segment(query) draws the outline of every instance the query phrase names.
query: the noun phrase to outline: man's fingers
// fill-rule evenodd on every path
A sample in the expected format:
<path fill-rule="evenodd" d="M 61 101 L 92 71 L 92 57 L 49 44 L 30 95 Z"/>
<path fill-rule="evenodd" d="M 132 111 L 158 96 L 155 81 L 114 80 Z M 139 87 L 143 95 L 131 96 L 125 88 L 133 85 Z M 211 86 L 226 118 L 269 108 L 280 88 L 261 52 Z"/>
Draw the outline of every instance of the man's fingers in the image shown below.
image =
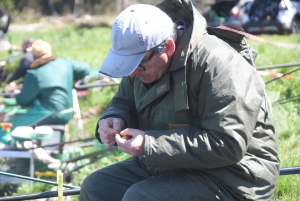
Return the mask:
<path fill-rule="evenodd" d="M 124 124 L 123 120 L 122 120 L 118 118 L 113 118 L 113 127 L 111 127 L 119 132 L 123 129 L 124 125 Z"/>
<path fill-rule="evenodd" d="M 103 136 L 101 137 L 100 135 L 101 141 L 102 143 L 108 147 L 110 147 L 114 145 L 115 144 L 115 140 L 114 136 L 112 136 L 109 138 L 104 138 Z"/>
<path fill-rule="evenodd" d="M 107 121 L 99 121 L 99 126 L 98 133 L 102 134 L 102 133 L 104 134 L 113 136 L 119 132 L 120 131 L 116 131 L 118 130 L 112 128 L 112 123 L 110 123 Z"/>
<path fill-rule="evenodd" d="M 115 143 L 116 142 L 112 142 L 104 144 L 105 146 L 110 147 L 114 145 Z"/>
<path fill-rule="evenodd" d="M 128 129 L 126 129 L 121 132 L 120 133 L 120 134 L 123 139 L 127 139 L 127 140 L 132 138 L 133 136 L 134 135 L 130 132 L 128 132 Z"/>
<path fill-rule="evenodd" d="M 118 149 L 121 151 L 126 152 L 124 153 L 129 153 L 128 149 L 130 146 L 129 147 L 130 141 L 128 139 L 124 138 L 119 134 L 118 133 L 115 137 L 115 140 L 118 145 Z"/>
<path fill-rule="evenodd" d="M 122 137 L 120 134 L 116 134 L 115 139 L 116 143 L 119 144 L 125 143 L 127 140 L 128 139 L 122 138 Z"/>
<path fill-rule="evenodd" d="M 99 123 L 99 128 L 98 132 L 101 133 L 101 132 L 109 134 L 113 134 L 115 133 L 113 129 L 112 130 L 113 123 L 112 119 L 108 118 L 109 119 L 100 120 Z"/>

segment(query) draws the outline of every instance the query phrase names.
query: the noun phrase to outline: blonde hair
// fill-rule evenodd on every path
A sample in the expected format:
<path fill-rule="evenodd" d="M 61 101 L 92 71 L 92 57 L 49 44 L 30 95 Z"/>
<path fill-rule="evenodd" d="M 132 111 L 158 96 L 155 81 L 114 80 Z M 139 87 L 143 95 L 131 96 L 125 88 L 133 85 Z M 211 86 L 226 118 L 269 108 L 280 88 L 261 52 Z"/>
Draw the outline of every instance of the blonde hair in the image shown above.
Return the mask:
<path fill-rule="evenodd" d="M 32 52 L 35 58 L 36 58 L 40 57 L 44 55 L 48 55 L 51 56 L 52 54 L 52 49 L 51 45 L 47 42 L 40 39 L 39 39 L 35 41 L 34 41 L 32 45 Z"/>

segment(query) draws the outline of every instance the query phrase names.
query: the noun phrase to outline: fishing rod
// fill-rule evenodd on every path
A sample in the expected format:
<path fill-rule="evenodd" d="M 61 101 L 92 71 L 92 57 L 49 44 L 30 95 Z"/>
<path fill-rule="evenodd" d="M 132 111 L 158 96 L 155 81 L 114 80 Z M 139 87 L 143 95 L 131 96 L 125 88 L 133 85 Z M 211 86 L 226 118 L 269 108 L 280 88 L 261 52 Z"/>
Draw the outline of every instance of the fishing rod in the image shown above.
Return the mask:
<path fill-rule="evenodd" d="M 6 64 L 21 60 L 24 56 L 22 53 L 21 55 L 11 56 L 0 60 L 0 63 L 4 65 L 6 65 Z"/>
<path fill-rule="evenodd" d="M 107 156 L 111 154 L 108 150 L 106 153 L 100 156 L 98 156 L 94 159 L 87 163 L 76 167 L 70 171 L 64 173 L 64 177 L 66 177 L 70 176 L 73 172 L 78 170 L 86 166 L 94 163 L 102 158 Z"/>
<path fill-rule="evenodd" d="M 12 92 L 3 92 L 5 93 L 0 93 L 0 97 L 9 97 L 15 93 Z"/>
<path fill-rule="evenodd" d="M 257 70 L 262 70 L 269 69 L 280 68 L 289 67 L 300 66 L 300 62 L 298 62 L 294 63 L 282 64 L 267 66 L 264 66 L 256 67 Z"/>
<path fill-rule="evenodd" d="M 108 152 L 113 152 L 118 150 L 118 147 L 111 147 L 97 151 L 87 154 L 86 154 L 82 156 L 75 157 L 71 159 L 63 161 L 62 160 L 62 164 L 64 163 L 68 163 L 75 162 L 82 159 L 89 158 L 96 156 L 100 154 L 104 154 Z"/>
<path fill-rule="evenodd" d="M 75 84 L 74 88 L 77 89 L 85 89 L 95 87 L 102 87 L 107 86 L 118 85 L 121 83 L 112 82 L 104 83 L 98 82 L 100 83 L 94 83 L 81 85 L 79 84 Z"/>
<path fill-rule="evenodd" d="M 296 174 L 300 174 L 300 166 L 294 166 L 292 167 L 288 167 L 280 168 L 280 175 L 287 175 Z"/>
<path fill-rule="evenodd" d="M 43 192 L 32 194 L 22 195 L 12 196 L 0 197 L 0 201 L 19 201 L 30 200 L 43 198 L 47 198 L 58 197 L 58 192 L 56 191 L 45 191 L 47 192 Z M 78 189 L 64 190 L 63 192 L 63 196 L 78 195 L 80 194 L 80 188 L 76 188 Z"/>
<path fill-rule="evenodd" d="M 290 102 L 300 100 L 300 95 L 296 95 L 298 96 L 288 97 L 290 98 L 281 99 L 275 102 L 276 103 L 280 104 L 284 104 Z"/>
<path fill-rule="evenodd" d="M 95 156 L 97 157 L 87 163 L 89 164 L 93 163 L 102 158 L 118 150 L 118 148 L 116 147 L 112 147 L 108 148 L 100 150 L 87 154 L 69 159 L 61 162 L 60 168 L 64 169 L 66 168 L 68 163 L 75 162 L 76 162 L 83 159 L 95 157 Z M 46 183 L 46 184 L 59 185 L 55 182 L 53 182 L 36 178 L 19 175 L 0 171 L 0 175 L 3 175 L 17 178 L 22 179 L 39 182 Z M 66 176 L 70 175 L 71 173 L 82 168 L 83 167 L 84 167 L 88 164 L 83 164 L 85 165 L 78 166 L 72 170 L 66 173 L 65 177 Z M 67 185 L 63 185 L 64 187 L 71 188 L 77 188 L 79 187 Z"/>
<path fill-rule="evenodd" d="M 47 198 L 58 197 L 58 192 L 56 191 L 45 191 L 47 192 L 43 192 L 32 194 L 22 195 L 12 196 L 0 197 L 0 201 L 17 201 L 30 200 L 34 199 Z M 296 167 L 288 167 L 280 168 L 280 175 L 287 175 L 296 174 L 300 174 L 300 167 L 298 166 L 294 166 Z M 75 188 L 77 189 L 68 190 L 64 190 L 63 192 L 63 196 L 80 195 L 80 188 Z"/>
<path fill-rule="evenodd" d="M 274 81 L 279 79 L 289 74 L 296 72 L 300 70 L 300 68 L 296 68 L 298 69 L 291 71 L 284 74 L 283 74 L 279 77 L 274 78 L 266 82 L 265 84 L 267 84 Z"/>
<path fill-rule="evenodd" d="M 103 87 L 107 86 L 118 85 L 120 84 L 120 80 L 116 78 L 111 78 L 105 75 L 101 74 L 97 72 L 96 74 L 88 75 L 83 78 L 84 79 L 79 80 L 75 83 L 74 88 L 78 90 L 82 89 L 86 89 L 94 87 Z M 97 80 L 90 83 L 87 83 L 89 79 L 90 80 L 94 80 L 92 79 Z"/>
<path fill-rule="evenodd" d="M 42 192 L 34 194 L 23 195 L 13 196 L 8 196 L 1 198 L 0 196 L 0 201 L 19 201 L 35 199 L 44 198 L 58 197 L 58 192 L 56 191 L 48 191 L 46 192 Z M 109 154 L 110 151 L 116 151 L 118 147 L 111 147 L 104 150 L 97 151 L 80 157 L 75 158 L 65 161 L 66 163 L 71 162 L 88 157 L 95 156 L 101 154 L 106 154 L 91 160 L 88 164 L 89 164 L 93 163 Z M 34 178 L 17 175 L 3 172 L 0 172 L 0 174 L 17 177 L 17 178 L 21 178 L 25 179 L 44 183 L 53 185 L 58 186 L 58 183 Z M 74 189 L 70 190 L 67 190 L 63 191 L 63 196 L 78 195 L 80 194 L 80 187 L 72 186 L 63 184 L 63 187 L 72 188 Z M 81 166 L 76 167 L 73 171 L 67 172 L 66 172 L 64 176 L 68 176 L 74 171 L 86 166 L 87 164 Z"/>
<path fill-rule="evenodd" d="M 10 56 L 6 58 L 0 60 L 0 62 L 3 66 L 9 63 L 10 63 L 21 60 L 24 56 L 24 53 L 21 53 L 23 54 L 12 56 Z M 66 40 L 67 38 L 68 37 L 64 37 L 50 44 L 52 45 L 52 46 L 60 43 Z"/>
<path fill-rule="evenodd" d="M 76 140 L 63 142 L 51 144 L 40 146 L 28 148 L 31 149 L 41 148 L 52 147 L 62 145 L 70 144 L 78 142 L 83 142 L 93 140 L 95 140 L 95 137 L 91 137 L 87 138 L 79 139 Z"/>
<path fill-rule="evenodd" d="M 39 179 L 31 177 L 24 176 L 10 173 L 8 173 L 0 171 L 0 175 L 3 175 L 17 178 L 22 179 L 38 182 L 45 183 L 45 184 L 49 184 L 53 185 L 58 186 L 58 183 L 57 182 L 53 182 L 46 180 Z M 78 188 L 80 187 L 68 185 L 63 184 L 63 187 L 69 188 L 73 189 Z"/>

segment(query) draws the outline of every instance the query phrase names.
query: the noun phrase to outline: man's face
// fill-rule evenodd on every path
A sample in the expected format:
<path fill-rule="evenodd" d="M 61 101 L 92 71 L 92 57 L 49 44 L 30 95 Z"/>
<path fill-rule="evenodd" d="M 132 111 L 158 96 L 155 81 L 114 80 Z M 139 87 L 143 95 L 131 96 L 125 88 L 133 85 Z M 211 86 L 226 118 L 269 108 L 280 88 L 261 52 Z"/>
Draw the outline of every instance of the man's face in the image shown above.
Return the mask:
<path fill-rule="evenodd" d="M 146 70 L 144 71 L 137 69 L 132 73 L 131 72 L 130 77 L 135 77 L 135 76 L 139 77 L 142 82 L 145 83 L 151 83 L 156 81 L 160 79 L 163 75 L 167 69 L 169 64 L 167 55 L 164 53 L 160 54 L 154 54 L 145 67 Z M 148 51 L 147 51 L 142 61 L 141 60 L 141 64 L 144 64 L 146 60 L 148 60 L 150 56 L 151 58 L 152 51 L 150 50 Z"/>
<path fill-rule="evenodd" d="M 25 53 L 27 50 L 27 48 L 31 47 L 32 44 L 26 41 L 25 40 L 22 44 L 22 48 L 21 46 L 23 52 Z"/>

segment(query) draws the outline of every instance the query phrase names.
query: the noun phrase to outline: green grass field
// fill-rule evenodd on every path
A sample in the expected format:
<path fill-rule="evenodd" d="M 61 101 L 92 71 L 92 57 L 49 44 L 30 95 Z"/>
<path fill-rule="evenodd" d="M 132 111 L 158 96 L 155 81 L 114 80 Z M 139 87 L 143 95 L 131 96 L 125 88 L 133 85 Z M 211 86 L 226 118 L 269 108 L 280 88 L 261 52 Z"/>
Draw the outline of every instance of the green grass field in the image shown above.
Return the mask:
<path fill-rule="evenodd" d="M 97 70 L 104 59 L 110 48 L 111 40 L 109 27 L 101 27 L 96 25 L 78 24 L 76 25 L 64 24 L 57 25 L 52 24 L 45 25 L 33 31 L 28 32 L 16 31 L 10 31 L 7 35 L 12 43 L 21 44 L 23 38 L 28 37 L 39 38 L 52 43 L 54 55 L 61 57 L 67 57 L 89 63 L 93 69 Z M 296 166 L 300 165 L 300 160 L 299 156 L 300 150 L 300 134 L 299 111 L 299 100 L 283 104 L 274 104 L 278 100 L 292 97 L 300 94 L 299 81 L 300 77 L 298 71 L 290 74 L 294 77 L 290 79 L 283 78 L 267 83 L 266 87 L 269 93 L 270 100 L 274 105 L 271 113 L 276 129 L 276 133 L 278 141 L 281 163 L 281 167 Z M 300 48 L 284 48 L 272 44 L 272 42 L 282 42 L 292 44 L 300 44 L 300 35 L 260 35 L 260 37 L 267 39 L 269 43 L 263 43 L 250 39 L 247 40 L 255 50 L 259 53 L 255 63 L 257 67 L 262 66 L 300 62 Z M 294 201 L 299 200 L 300 190 L 300 176 L 296 175 L 291 175 L 280 177 L 273 200 L 280 201 Z M 116 86 L 113 87 L 107 87 L 102 91 L 95 91 L 91 88 L 86 99 L 79 99 L 82 113 L 83 113 L 93 106 L 98 105 L 103 109 L 110 100 L 117 88 Z M 73 185 L 80 186 L 82 180 L 89 174 L 97 169 L 127 158 L 126 154 L 118 152 L 110 156 L 103 158 L 96 163 L 87 166 L 74 174 Z M 31 193 L 50 190 L 53 186 L 45 184 L 35 183 L 34 186 L 22 185 L 18 187 L 17 191 L 12 192 L 14 195 Z M 85 130 L 84 137 L 93 136 L 95 127 L 102 110 L 100 112 L 86 120 L 84 126 Z M 284 68 L 264 70 L 268 71 L 282 73 L 287 73 L 300 67 L 300 66 Z M 16 67 L 17 61 L 6 66 L 7 69 L 12 69 Z M 0 53 L 0 59 L 10 56 L 5 53 Z M 266 82 L 272 79 L 272 77 L 262 76 Z M 0 185 L 0 191 L 6 190 L 6 187 Z M 72 200 L 78 200 L 78 196 L 72 196 Z M 70 126 L 70 135 L 72 135 L 72 126 Z M 88 152 L 91 150 L 84 150 Z"/>

